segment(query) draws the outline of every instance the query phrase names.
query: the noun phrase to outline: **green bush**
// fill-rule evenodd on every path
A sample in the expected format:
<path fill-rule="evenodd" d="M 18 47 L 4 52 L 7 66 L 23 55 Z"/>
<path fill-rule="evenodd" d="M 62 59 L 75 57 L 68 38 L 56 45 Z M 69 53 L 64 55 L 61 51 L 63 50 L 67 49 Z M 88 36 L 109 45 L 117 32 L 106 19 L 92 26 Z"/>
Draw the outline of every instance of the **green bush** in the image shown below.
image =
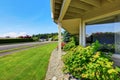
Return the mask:
<path fill-rule="evenodd" d="M 31 38 L 35 41 L 39 41 L 39 39 L 40 38 L 36 37 Z"/>
<path fill-rule="evenodd" d="M 110 52 L 115 53 L 115 44 L 102 44 L 98 50 L 104 52 Z"/>
<path fill-rule="evenodd" d="M 76 45 L 75 46 L 75 41 L 73 37 L 72 37 L 70 42 L 69 42 L 66 44 L 65 45 L 63 48 L 64 52 L 65 51 L 71 50 L 70 49 L 75 47 Z"/>
<path fill-rule="evenodd" d="M 58 41 L 58 35 L 54 35 L 52 38 L 52 41 Z"/>
<path fill-rule="evenodd" d="M 120 68 L 116 67 L 116 68 L 113 67 L 113 63 L 109 57 L 110 56 L 108 56 L 101 52 L 98 52 L 97 50 L 100 46 L 100 45 L 97 40 L 96 42 L 92 44 L 92 46 L 85 47 L 85 48 L 81 46 L 79 46 L 73 49 L 66 54 L 62 57 L 64 64 L 64 65 L 63 69 L 64 73 L 68 73 L 72 74 L 75 78 L 89 80 L 116 80 L 120 79 L 119 75 L 120 71 Z"/>

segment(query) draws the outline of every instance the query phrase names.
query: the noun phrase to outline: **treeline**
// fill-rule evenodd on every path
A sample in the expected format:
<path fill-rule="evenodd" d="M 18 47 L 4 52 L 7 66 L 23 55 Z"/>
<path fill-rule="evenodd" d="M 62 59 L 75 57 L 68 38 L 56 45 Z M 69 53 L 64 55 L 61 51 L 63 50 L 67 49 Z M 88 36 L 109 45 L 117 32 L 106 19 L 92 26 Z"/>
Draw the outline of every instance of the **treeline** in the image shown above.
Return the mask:
<path fill-rule="evenodd" d="M 12 43 L 16 43 L 27 42 L 31 42 L 35 41 L 31 38 L 23 38 L 25 39 L 21 38 L 9 38 L 7 39 L 0 39 L 0 44 L 5 44 Z"/>
<path fill-rule="evenodd" d="M 119 40 L 120 34 L 120 33 L 108 32 L 95 32 L 97 33 L 92 33 L 90 36 L 86 37 L 86 43 L 90 43 L 91 44 L 97 40 L 102 44 L 114 44 L 115 42 L 115 37 L 116 35 Z M 63 41 L 65 42 L 69 42 L 71 37 L 74 37 L 76 41 L 77 44 L 80 44 L 78 43 L 79 41 L 79 37 L 75 35 L 72 35 L 66 31 L 63 33 Z"/>
<path fill-rule="evenodd" d="M 9 38 L 11 37 L 5 38 L 1 38 L 0 40 L 0 44 L 4 44 L 15 43 L 30 42 L 38 41 L 42 40 L 49 41 L 47 40 L 57 41 L 58 39 L 58 33 L 46 33 L 44 34 L 38 34 L 30 36 L 28 35 L 24 36 L 20 36 L 16 38 Z"/>
<path fill-rule="evenodd" d="M 97 40 L 102 44 L 106 43 L 107 44 L 114 44 L 115 42 L 115 33 L 111 32 L 96 32 L 98 33 L 93 33 L 88 37 L 86 39 L 87 44 L 88 43 L 92 43 L 96 41 Z"/>
<path fill-rule="evenodd" d="M 46 33 L 42 34 L 37 34 L 32 36 L 32 37 L 35 41 L 36 38 L 36 40 L 43 39 L 49 40 L 51 37 L 51 40 L 56 41 L 58 40 L 58 33 Z"/>

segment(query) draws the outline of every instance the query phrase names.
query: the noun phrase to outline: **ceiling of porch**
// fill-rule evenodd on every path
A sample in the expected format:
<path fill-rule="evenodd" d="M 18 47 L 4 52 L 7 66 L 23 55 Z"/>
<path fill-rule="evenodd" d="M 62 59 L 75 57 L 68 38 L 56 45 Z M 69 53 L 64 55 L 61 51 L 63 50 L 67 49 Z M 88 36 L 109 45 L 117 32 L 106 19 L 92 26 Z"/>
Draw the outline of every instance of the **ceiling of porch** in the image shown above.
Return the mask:
<path fill-rule="evenodd" d="M 115 18 L 117 14 L 118 16 L 120 13 L 120 0 L 52 0 L 52 12 L 53 18 L 56 23 L 58 23 L 59 18 L 62 24 L 62 27 L 68 31 L 69 32 L 73 34 L 78 34 L 79 30 L 79 19 L 81 19 L 87 24 L 103 23 L 105 22 L 114 21 L 114 17 Z"/>

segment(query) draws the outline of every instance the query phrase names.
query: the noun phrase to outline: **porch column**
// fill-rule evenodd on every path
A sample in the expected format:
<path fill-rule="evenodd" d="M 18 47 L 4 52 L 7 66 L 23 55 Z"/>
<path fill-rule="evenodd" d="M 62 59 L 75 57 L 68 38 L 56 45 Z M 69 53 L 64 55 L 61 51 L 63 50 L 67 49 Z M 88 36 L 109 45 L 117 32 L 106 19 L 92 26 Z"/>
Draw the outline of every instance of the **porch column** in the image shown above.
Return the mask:
<path fill-rule="evenodd" d="M 61 55 L 61 23 L 58 23 L 58 53 L 60 55 L 58 55 L 60 59 Z"/>
<path fill-rule="evenodd" d="M 120 15 L 116 16 L 114 24 L 114 29 L 116 34 L 115 35 L 115 53 L 120 54 L 120 50 L 119 52 L 120 48 L 120 43 L 119 45 L 120 39 L 120 27 L 119 29 L 120 23 Z"/>
<path fill-rule="evenodd" d="M 86 31 L 85 22 L 80 19 L 79 32 L 79 45 L 86 46 Z"/>

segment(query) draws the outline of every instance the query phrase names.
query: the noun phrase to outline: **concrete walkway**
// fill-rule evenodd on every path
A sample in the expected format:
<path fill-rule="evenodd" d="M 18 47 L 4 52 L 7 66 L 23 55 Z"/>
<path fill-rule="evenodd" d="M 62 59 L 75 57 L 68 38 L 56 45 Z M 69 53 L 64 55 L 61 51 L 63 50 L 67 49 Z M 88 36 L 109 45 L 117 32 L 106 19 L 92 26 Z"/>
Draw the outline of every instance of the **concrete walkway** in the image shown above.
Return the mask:
<path fill-rule="evenodd" d="M 64 75 L 62 71 L 63 63 L 60 59 L 59 61 L 58 54 L 58 52 L 56 48 L 52 53 L 51 56 L 49 63 L 49 64 L 46 76 L 45 80 L 65 80 L 64 77 Z M 61 53 L 64 54 L 64 52 Z"/>

